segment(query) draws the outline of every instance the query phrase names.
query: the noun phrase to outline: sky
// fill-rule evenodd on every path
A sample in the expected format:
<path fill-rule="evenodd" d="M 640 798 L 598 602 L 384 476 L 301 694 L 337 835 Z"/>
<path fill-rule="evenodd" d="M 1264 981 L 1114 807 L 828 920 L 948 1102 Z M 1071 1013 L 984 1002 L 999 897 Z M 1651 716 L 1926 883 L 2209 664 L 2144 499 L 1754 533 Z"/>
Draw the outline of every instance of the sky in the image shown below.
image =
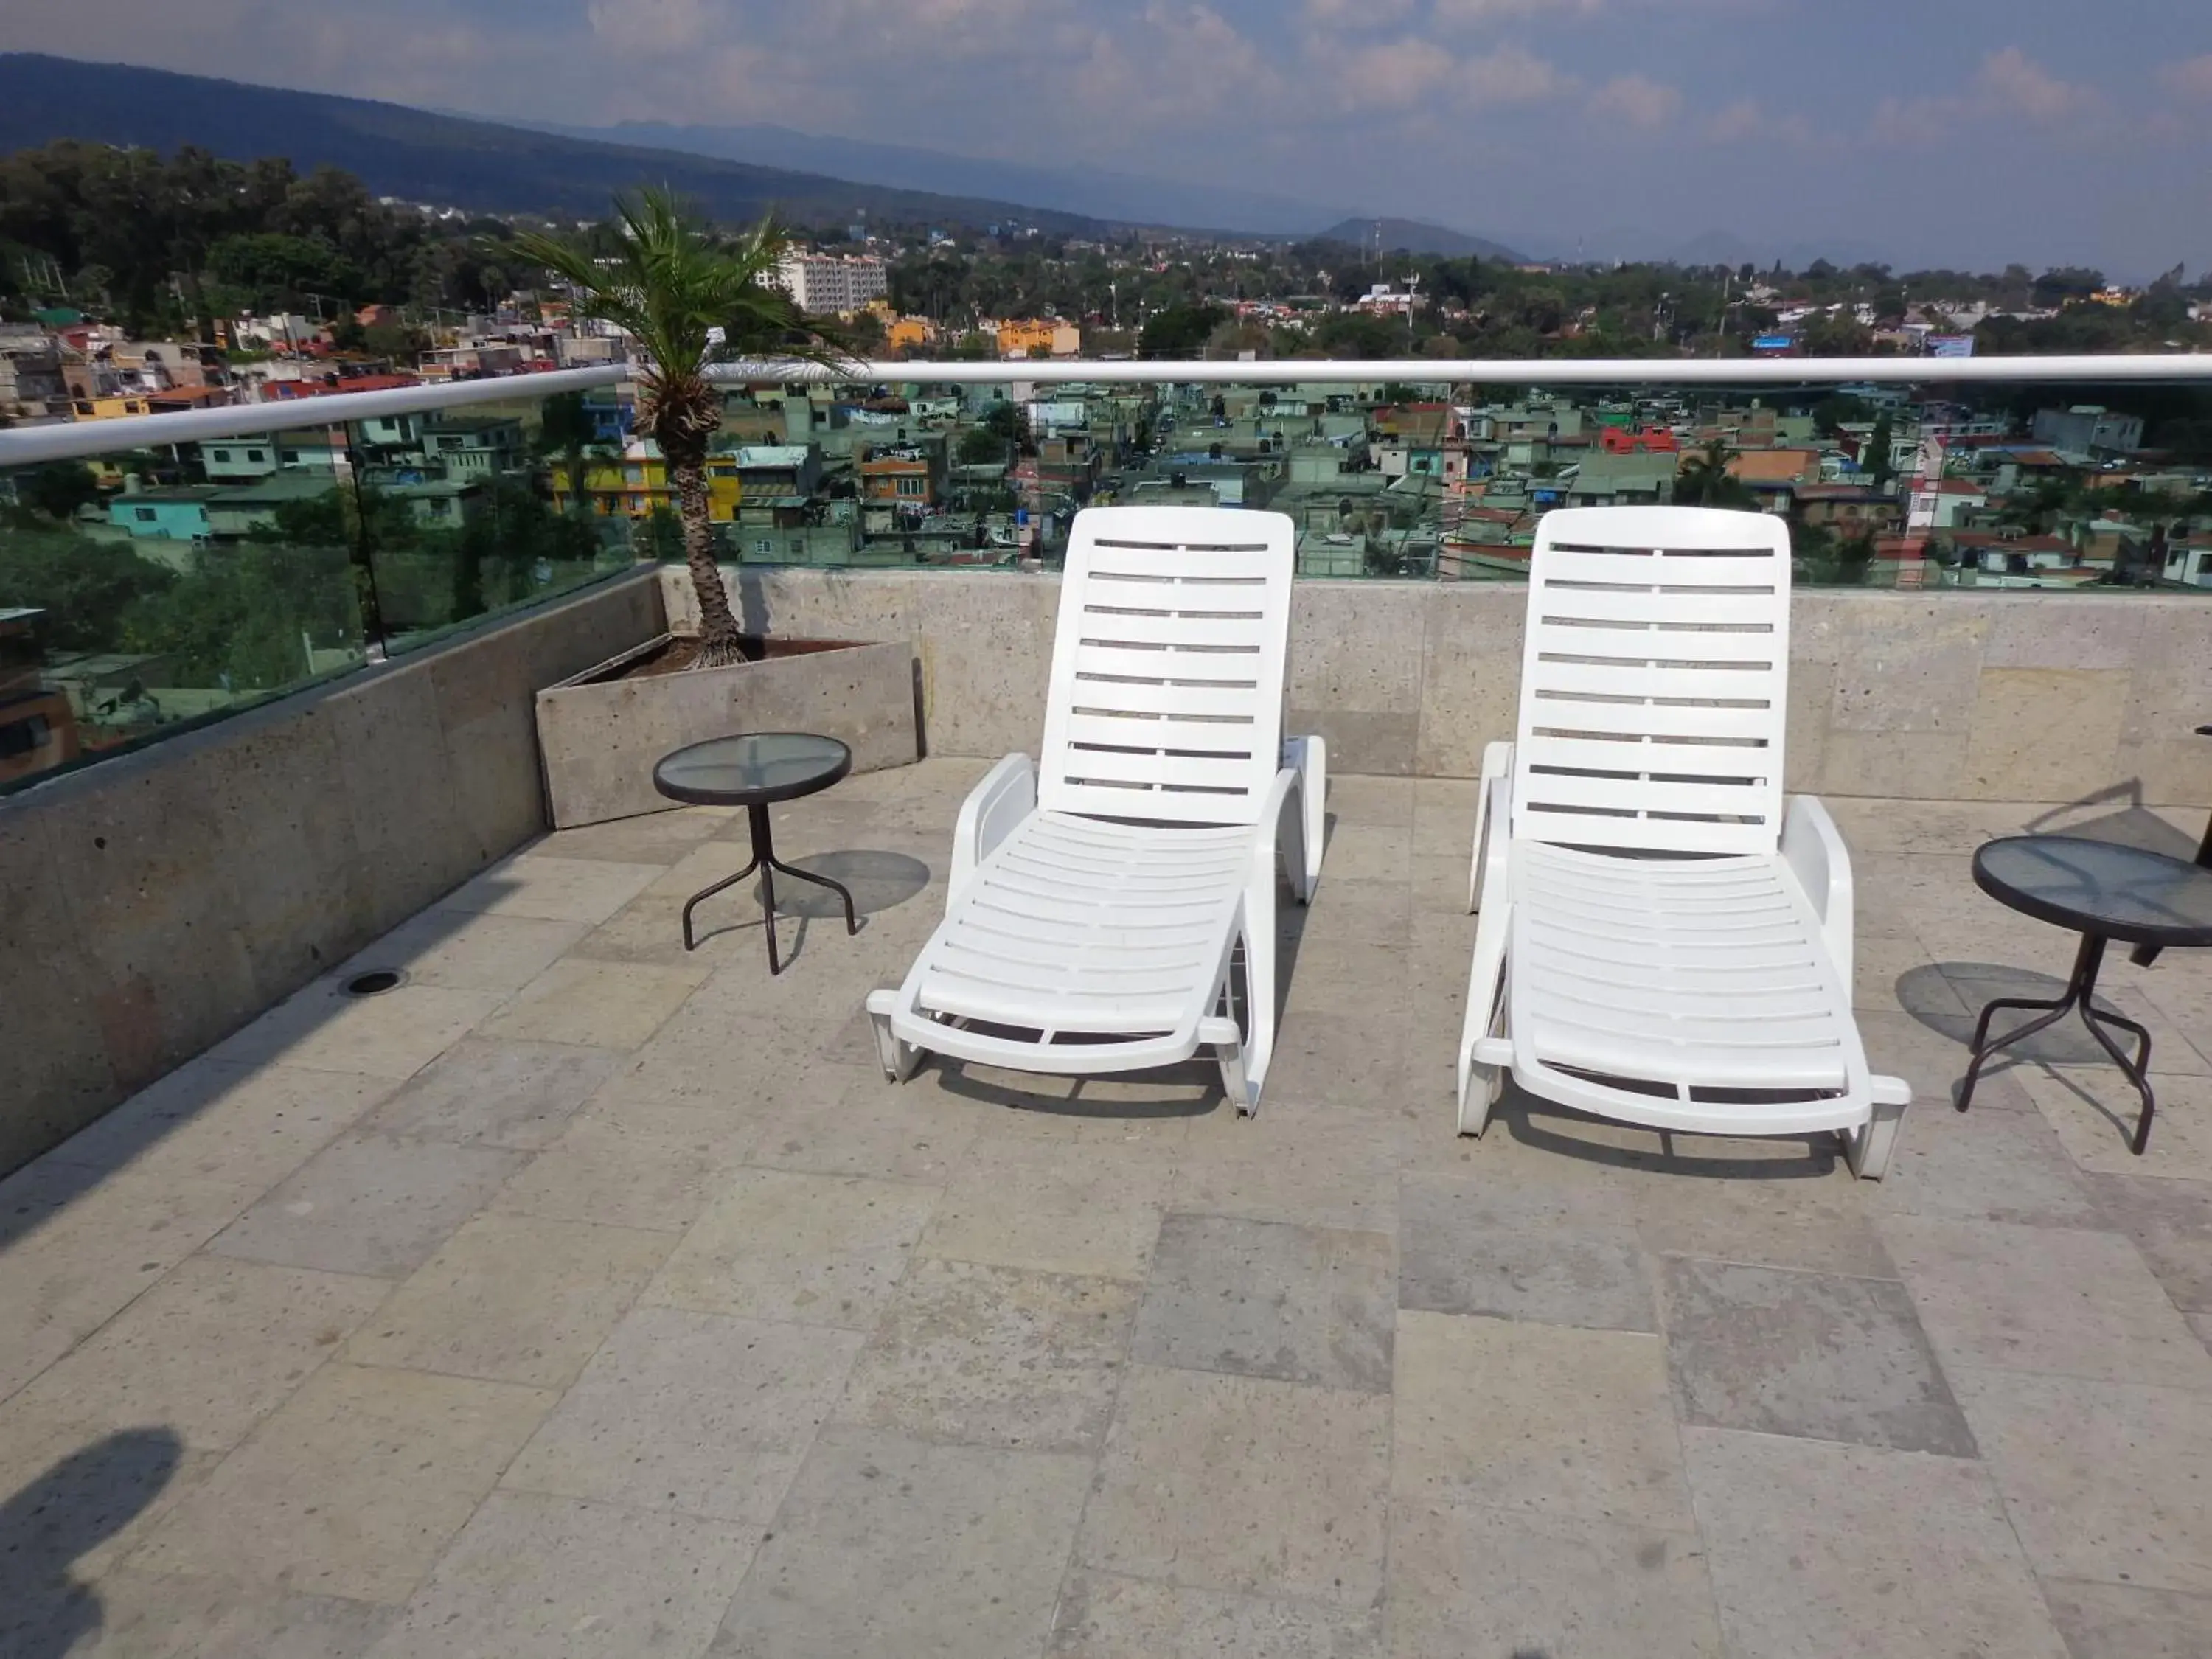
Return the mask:
<path fill-rule="evenodd" d="M 1747 257 L 1876 257 L 1905 266 L 2087 264 L 2130 278 L 2212 265 L 2212 6 L 2204 0 L 0 0 L 0 49 L 39 50 L 404 102 L 499 118 L 591 125 L 624 120 L 769 124 L 1026 162 L 1081 161 L 1135 174 L 1207 179 L 1359 213 L 1429 218 L 1549 256 L 1652 254 L 1717 230 Z"/>

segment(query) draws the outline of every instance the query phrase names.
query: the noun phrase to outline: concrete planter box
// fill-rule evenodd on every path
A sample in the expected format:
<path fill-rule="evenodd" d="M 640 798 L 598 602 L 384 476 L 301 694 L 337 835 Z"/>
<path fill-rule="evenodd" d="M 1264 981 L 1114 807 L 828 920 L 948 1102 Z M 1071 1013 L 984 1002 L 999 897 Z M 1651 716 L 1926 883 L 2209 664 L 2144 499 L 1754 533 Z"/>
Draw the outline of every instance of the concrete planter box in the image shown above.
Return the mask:
<path fill-rule="evenodd" d="M 723 669 L 696 670 L 629 678 L 617 678 L 625 667 L 659 649 L 671 636 L 665 635 L 537 694 L 536 720 L 549 806 L 555 828 L 565 829 L 669 809 L 677 804 L 659 794 L 652 784 L 652 767 L 667 752 L 690 744 L 744 731 L 804 731 L 837 738 L 852 748 L 855 773 L 912 763 L 919 757 L 915 665 L 910 645 L 770 641 L 770 652 L 787 643 L 807 648 Z"/>

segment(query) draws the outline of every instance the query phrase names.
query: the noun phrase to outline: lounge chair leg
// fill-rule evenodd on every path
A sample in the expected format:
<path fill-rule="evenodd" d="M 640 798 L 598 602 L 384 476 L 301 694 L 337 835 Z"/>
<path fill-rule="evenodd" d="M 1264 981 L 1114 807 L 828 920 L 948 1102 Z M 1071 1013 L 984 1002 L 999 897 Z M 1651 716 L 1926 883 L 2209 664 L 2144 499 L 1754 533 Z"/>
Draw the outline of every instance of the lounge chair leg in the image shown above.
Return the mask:
<path fill-rule="evenodd" d="M 1248 1118 L 1256 1115 L 1256 1102 L 1252 1097 L 1245 1074 L 1243 1046 L 1241 1042 L 1216 1044 L 1216 1054 L 1225 1096 L 1234 1103 L 1239 1118 Z"/>
<path fill-rule="evenodd" d="M 1875 1103 L 1869 1123 L 1858 1130 L 1844 1132 L 1847 1160 L 1856 1178 L 1877 1181 L 1882 1177 L 1891 1158 L 1905 1109 L 1902 1104 Z"/>
<path fill-rule="evenodd" d="M 918 1066 L 923 1050 L 896 1036 L 890 1021 L 896 993 L 885 989 L 869 994 L 866 1006 L 876 1043 L 879 1060 L 887 1079 L 896 1084 L 908 1080 Z"/>

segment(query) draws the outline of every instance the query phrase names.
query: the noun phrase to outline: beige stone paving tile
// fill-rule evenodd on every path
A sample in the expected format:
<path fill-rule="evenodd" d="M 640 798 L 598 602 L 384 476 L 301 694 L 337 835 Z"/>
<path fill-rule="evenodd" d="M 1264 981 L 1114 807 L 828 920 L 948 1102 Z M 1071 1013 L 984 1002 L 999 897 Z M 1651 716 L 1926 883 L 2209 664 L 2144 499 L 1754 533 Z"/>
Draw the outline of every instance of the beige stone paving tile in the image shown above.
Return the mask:
<path fill-rule="evenodd" d="M 387 1281 L 203 1256 L 187 1258 L 139 1298 L 27 1387 L 8 1407 L 41 1410 L 118 1430 L 157 1423 L 196 1450 L 228 1450 L 293 1392 L 381 1302 L 392 1289 Z"/>
<path fill-rule="evenodd" d="M 2066 1152 L 2081 1169 L 2102 1174 L 2212 1182 L 2212 1079 L 2152 1073 L 2150 1080 L 2156 1104 L 2149 1140 L 2141 1158 L 2130 1150 L 2142 1107 L 2140 1095 L 2115 1066 L 2025 1067 L 2018 1073 L 2021 1085 L 2055 1130 Z"/>
<path fill-rule="evenodd" d="M 903 1089 L 890 1083 L 873 1067 L 837 1068 L 843 1075 L 827 1079 L 819 1094 L 781 1100 L 755 1121 L 745 1143 L 744 1162 L 753 1165 L 807 1172 L 942 1184 L 957 1170 L 993 1109 L 927 1085 Z"/>
<path fill-rule="evenodd" d="M 1267 1101 L 1253 1118 L 1241 1118 L 1225 1105 L 1193 1121 L 1183 1145 L 1172 1201 L 1175 1208 L 1193 1212 L 1346 1229 L 1395 1231 L 1397 1218 L 1396 1137 L 1389 1127 L 1365 1115 L 1335 1112 L 1296 1103 Z"/>
<path fill-rule="evenodd" d="M 501 1486 L 760 1525 L 768 1525 L 821 1425 L 832 1409 L 864 1339 L 856 1332 L 659 1308 L 637 1308 L 617 1326 L 503 1478 Z"/>
<path fill-rule="evenodd" d="M 745 1168 L 733 1172 L 649 1286 L 644 1299 L 650 1305 L 864 1329 L 872 1328 L 939 1200 L 938 1189 L 915 1184 Z"/>
<path fill-rule="evenodd" d="M 444 1376 L 334 1364 L 325 1366 L 152 1531 L 125 1564 L 136 1571 L 223 1580 L 386 1603 L 404 1602 L 556 1398 L 551 1391 Z"/>
<path fill-rule="evenodd" d="M 397 1612 L 395 1608 L 371 1602 L 267 1590 L 263 1587 L 205 1579 L 153 1577 L 126 1571 L 105 1575 L 95 1588 L 100 1627 L 89 1647 L 65 1648 L 60 1641 L 27 1649 L 32 1653 L 69 1651 L 76 1659 L 362 1659 Z"/>
<path fill-rule="evenodd" d="M 675 1242 L 668 1233 L 510 1215 L 482 1215 L 460 1227 L 434 1255 L 398 1288 L 348 1343 L 342 1356 L 354 1364 L 415 1369 L 545 1388 L 563 1388 L 572 1382 L 668 1254 Z"/>
<path fill-rule="evenodd" d="M 921 1254 L 1048 1272 L 1135 1279 L 1145 1274 L 1165 1206 L 1174 1189 L 1177 1164 L 1162 1150 L 1150 1146 L 1079 1143 L 1079 1149 L 1049 1139 L 981 1139 L 944 1194 L 921 1243 Z"/>
<path fill-rule="evenodd" d="M 2045 1577 L 2087 1579 L 2204 1595 L 2212 1594 L 2212 1394 L 2095 1380 L 1954 1367 L 1950 1374 L 2018 1537 L 2036 1571 Z"/>
<path fill-rule="evenodd" d="M 693 963 L 680 967 L 599 962 L 571 956 L 550 968 L 479 1028 L 492 1037 L 635 1049 L 647 1041 L 702 984 L 711 969 L 707 963 Z"/>
<path fill-rule="evenodd" d="M 751 1527 L 530 1493 L 494 1492 L 462 1529 L 429 1578 L 371 1652 L 386 1659 L 599 1659 L 599 1656 L 699 1653 L 703 1650 L 752 1557 L 758 1532 Z"/>
<path fill-rule="evenodd" d="M 1684 1449 L 1720 1616 L 1732 1654 L 1833 1656 L 1988 1654 L 2014 1659 L 2067 1659 L 1986 1470 L 1970 1461 L 1713 1429 L 1685 1428 Z"/>
<path fill-rule="evenodd" d="M 1948 1370 L 1964 1366 L 2038 1372 L 2212 1391 L 2212 1363 L 2129 1241 L 2119 1234 L 1891 1217 L 1881 1227 L 1930 1338 Z"/>
<path fill-rule="evenodd" d="M 748 959 L 765 963 L 758 912 L 741 904 L 732 912 L 704 907 L 694 917 L 694 948 L 686 949 L 682 933 L 682 897 L 648 896 L 638 898 L 585 935 L 573 948 L 573 958 L 649 964 L 675 968 L 702 963 L 710 969 Z"/>
<path fill-rule="evenodd" d="M 1392 1486 L 1394 1502 L 1460 1501 L 1498 1510 L 1607 1521 L 1663 1530 L 1694 1531 L 1668 1395 L 1665 1345 L 1658 1336 L 1409 1311 L 1398 1314 Z"/>
<path fill-rule="evenodd" d="M 36 1223 L 0 1249 L 0 1399 L 6 1398 L 156 1282 L 162 1274 L 224 1227 L 246 1202 L 235 1187 L 162 1173 L 113 1175 L 80 1190 L 83 1172 L 57 1167 L 39 1172 L 38 1184 L 58 1188 L 36 1206 Z M 33 1203 L 30 1182 L 16 1188 L 15 1202 L 27 1210 Z"/>
<path fill-rule="evenodd" d="M 835 1413 L 836 1420 L 896 1431 L 915 1438 L 1044 1451 L 1095 1452 L 1103 1441 L 1137 1310 L 1139 1287 L 1126 1280 L 1039 1273 L 959 1261 L 924 1260 L 915 1262 L 890 1299 L 856 1363 Z"/>
<path fill-rule="evenodd" d="M 873 1430 L 833 1426 L 823 1430 L 732 1604 L 711 1652 L 721 1659 L 1030 1659 L 1046 1641 L 1092 1464 L 1085 1457 L 915 1442 Z"/>
<path fill-rule="evenodd" d="M 2045 1601 L 2074 1659 L 2198 1659 L 2212 1639 L 2212 1598 L 2123 1585 L 2046 1578 L 2042 1586 Z"/>
<path fill-rule="evenodd" d="M 755 1121 L 729 1110 L 629 1093 L 614 1099 L 604 1092 L 570 1120 L 562 1135 L 509 1180 L 488 1202 L 491 1212 L 680 1233 L 690 1226 L 758 1131 Z"/>
<path fill-rule="evenodd" d="M 1219 1374 L 1133 1365 L 1127 1374 L 1077 1551 L 1083 1565 L 1202 1589 L 1305 1598 L 1350 1606 L 1370 1605 L 1382 1591 L 1390 1437 L 1390 1401 L 1383 1395 Z"/>
<path fill-rule="evenodd" d="M 44 1161 L 153 1176 L 169 1176 L 233 1188 L 250 1199 L 283 1178 L 393 1091 L 395 1080 L 263 1063 L 220 1062 L 204 1058 L 192 1061 L 149 1086 L 53 1150 Z"/>
<path fill-rule="evenodd" d="M 527 1154 L 503 1148 L 432 1141 L 363 1131 L 340 1137 L 254 1205 L 207 1245 L 210 1253 L 342 1273 L 403 1277 L 421 1264 L 526 1161 Z"/>
<path fill-rule="evenodd" d="M 1660 1531 L 1587 1517 L 1501 1510 L 1453 1498 L 1422 1497 L 1393 1506 L 1385 1617 L 1392 1659 L 1465 1659 L 1473 1655 L 1573 1656 L 1573 1659 L 1722 1659 L 1723 1650 L 1703 1555 L 1695 1534 Z"/>
<path fill-rule="evenodd" d="M 825 1033 L 821 1024 L 824 1000 L 817 991 L 814 1007 L 787 1018 L 763 1014 L 740 1003 L 726 1004 L 712 995 L 713 981 L 684 1002 L 600 1094 L 602 1103 L 633 1094 L 732 1109 L 763 1109 L 781 1099 L 817 1096 L 827 1085 L 817 1065 L 817 1050 Z M 765 975 L 764 962 L 755 969 Z"/>
<path fill-rule="evenodd" d="M 1863 1206 L 1870 1214 L 1908 1213 L 1953 1219 L 2057 1227 L 2095 1228 L 2102 1219 L 2087 1184 L 2049 1124 L 2033 1111 L 2016 1073 L 1988 1077 L 1978 1089 L 1970 1112 L 1960 1115 L 1946 1102 L 1929 1101 L 1907 1110 L 1889 1170 Z"/>
<path fill-rule="evenodd" d="M 1388 823 L 1338 818 L 1328 836 L 1323 861 L 1324 881 L 1370 881 L 1402 884 L 1411 878 L 1411 814 L 1397 822 Z"/>
<path fill-rule="evenodd" d="M 376 996 L 349 998 L 327 981 L 318 981 L 209 1051 L 209 1057 L 218 1061 L 277 1062 L 291 1066 L 404 1080 L 428 1063 L 507 1000 L 501 992 L 405 984 Z"/>
<path fill-rule="evenodd" d="M 33 1656 L 45 1651 L 21 1634 L 53 1617 L 58 1588 L 70 1581 L 89 1583 L 105 1576 L 221 1462 L 221 1452 L 188 1448 L 175 1431 L 155 1421 L 117 1426 L 76 1411 L 71 1401 L 18 1396 L 0 1404 L 0 1652 L 15 1653 L 11 1638 Z"/>
<path fill-rule="evenodd" d="M 1864 1194 L 1843 1164 L 1822 1176 L 1768 1179 L 1753 1175 L 1736 1179 L 1663 1176 L 1634 1183 L 1628 1196 L 1639 1238 L 1647 1252 L 1863 1277 L 1894 1277 L 1894 1269 L 1871 1222 Z"/>
<path fill-rule="evenodd" d="M 1382 1610 L 1192 1589 L 1163 1583 L 1079 1570 L 1064 1584 L 1046 1659 L 1224 1659 L 1231 1655 L 1266 1655 L 1271 1659 L 1381 1659 L 1382 1650 Z"/>
<path fill-rule="evenodd" d="M 1974 1443 L 1904 1285 L 1894 1279 L 1855 1278 L 1670 1256 L 1659 1262 L 1662 1323 L 1667 1335 L 1669 1376 L 1678 1413 L 1684 1423 L 1970 1457 Z"/>
<path fill-rule="evenodd" d="M 565 858 L 529 851 L 507 858 L 446 896 L 437 908 L 598 925 L 665 875 L 669 866 L 660 863 Z"/>
<path fill-rule="evenodd" d="M 607 1050 L 565 1043 L 538 1043 L 466 1037 L 413 1078 L 368 1119 L 371 1129 L 425 1139 L 535 1150 L 558 1138 L 568 1119 L 621 1064 L 620 1056 Z"/>
<path fill-rule="evenodd" d="M 1345 826 L 1409 828 L 1414 814 L 1418 782 L 1411 777 L 1338 773 L 1328 779 L 1325 805 L 1326 813 Z"/>
<path fill-rule="evenodd" d="M 1854 1005 L 1856 1008 L 1938 1015 L 1954 1020 L 1964 1018 L 1968 1012 L 1955 986 L 1936 967 L 1925 949 L 1916 938 L 1876 937 L 1854 940 Z"/>
<path fill-rule="evenodd" d="M 340 982 L 357 973 L 374 969 L 403 969 L 412 983 L 450 988 L 514 993 L 536 977 L 591 932 L 590 923 L 433 908 L 418 914 L 362 951 L 331 976 Z"/>

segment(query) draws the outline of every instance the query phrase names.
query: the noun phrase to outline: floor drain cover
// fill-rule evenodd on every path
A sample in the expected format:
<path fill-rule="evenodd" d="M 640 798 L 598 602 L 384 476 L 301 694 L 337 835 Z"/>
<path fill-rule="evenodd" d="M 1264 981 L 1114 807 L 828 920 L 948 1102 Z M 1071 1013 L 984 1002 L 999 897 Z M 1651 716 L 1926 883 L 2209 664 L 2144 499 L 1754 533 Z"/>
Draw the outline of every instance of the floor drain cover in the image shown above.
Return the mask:
<path fill-rule="evenodd" d="M 343 988 L 349 994 L 358 996 L 373 996 L 393 989 L 403 982 L 404 975 L 395 969 L 374 969 L 356 975 L 347 981 Z"/>

